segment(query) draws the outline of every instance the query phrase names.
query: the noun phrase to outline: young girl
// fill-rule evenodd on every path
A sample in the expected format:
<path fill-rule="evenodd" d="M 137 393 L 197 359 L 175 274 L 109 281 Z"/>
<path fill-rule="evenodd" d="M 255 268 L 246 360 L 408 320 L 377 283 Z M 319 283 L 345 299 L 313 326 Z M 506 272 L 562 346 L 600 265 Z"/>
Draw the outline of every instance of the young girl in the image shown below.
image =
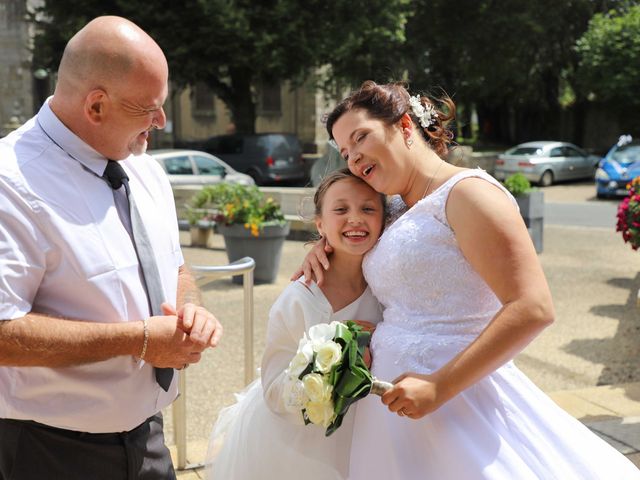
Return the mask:
<path fill-rule="evenodd" d="M 348 478 L 349 461 L 354 408 L 350 409 L 341 426 L 331 437 L 325 437 L 323 428 L 313 425 L 304 426 L 301 412 L 289 412 L 283 400 L 284 372 L 297 351 L 299 340 L 314 324 L 355 320 L 371 329 L 382 317 L 378 302 L 372 295 L 364 279 L 361 266 L 364 254 L 372 248 L 382 232 L 384 213 L 384 197 L 345 169 L 329 174 L 318 187 L 314 199 L 316 225 L 319 233 L 334 249 L 331 272 L 327 272 L 322 288 L 314 283 L 307 285 L 301 280 L 292 283 L 284 290 L 270 311 L 265 352 L 262 360 L 261 379 L 251 384 L 237 403 L 221 412 L 212 434 L 208 457 L 208 478 L 217 480 L 270 479 L 299 479 L 336 480 Z"/>

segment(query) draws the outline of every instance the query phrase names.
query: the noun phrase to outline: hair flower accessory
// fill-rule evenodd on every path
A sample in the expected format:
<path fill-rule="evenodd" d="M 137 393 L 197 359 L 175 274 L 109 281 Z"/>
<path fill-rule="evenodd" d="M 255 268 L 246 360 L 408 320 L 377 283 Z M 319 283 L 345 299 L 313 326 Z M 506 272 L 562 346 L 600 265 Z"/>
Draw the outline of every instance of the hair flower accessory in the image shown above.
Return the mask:
<path fill-rule="evenodd" d="M 426 129 L 427 128 L 434 123 L 434 119 L 437 118 L 437 112 L 432 104 L 424 105 L 423 104 L 419 95 L 409 97 L 409 102 L 411 109 L 419 121 L 421 126 Z"/>

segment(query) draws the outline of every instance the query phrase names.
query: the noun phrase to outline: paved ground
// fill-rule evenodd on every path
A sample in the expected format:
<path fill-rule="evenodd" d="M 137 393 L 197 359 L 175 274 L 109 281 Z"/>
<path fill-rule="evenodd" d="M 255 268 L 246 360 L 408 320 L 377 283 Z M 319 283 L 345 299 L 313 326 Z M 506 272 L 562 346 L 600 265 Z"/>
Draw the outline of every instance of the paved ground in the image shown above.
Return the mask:
<path fill-rule="evenodd" d="M 637 292 L 640 285 L 638 253 L 631 250 L 612 229 L 550 225 L 545 228 L 545 247 L 540 259 L 553 292 L 558 320 L 517 357 L 516 363 L 539 386 L 564 408 L 640 465 L 640 371 L 637 367 L 640 350 L 640 316 L 636 307 Z M 242 288 L 225 279 L 212 281 L 203 291 L 206 305 L 219 316 L 225 327 L 224 341 L 218 349 L 206 353 L 201 363 L 187 370 L 187 393 L 188 462 L 201 462 L 204 458 L 208 436 L 218 411 L 234 401 L 233 393 L 243 387 L 242 314 Z M 298 266 L 306 251 L 303 242 L 286 241 L 278 278 L 274 284 L 256 286 L 254 290 L 255 317 L 254 366 L 258 366 L 269 307 L 287 283 L 290 274 Z M 217 265 L 227 263 L 222 240 L 214 235 L 209 249 L 190 248 L 188 232 L 181 232 L 184 251 L 188 264 Z M 545 189 L 546 202 L 593 202 L 594 190 L 593 184 L 568 184 Z M 168 442 L 172 443 L 171 409 L 165 410 Z M 180 478 L 203 478 L 201 470 L 181 472 Z"/>

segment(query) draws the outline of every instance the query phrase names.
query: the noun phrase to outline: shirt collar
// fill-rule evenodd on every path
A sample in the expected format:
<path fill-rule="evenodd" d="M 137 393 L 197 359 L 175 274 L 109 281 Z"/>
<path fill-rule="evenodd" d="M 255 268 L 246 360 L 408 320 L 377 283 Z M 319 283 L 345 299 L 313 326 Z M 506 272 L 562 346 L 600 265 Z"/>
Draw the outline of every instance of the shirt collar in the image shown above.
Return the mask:
<path fill-rule="evenodd" d="M 37 115 L 37 119 L 40 126 L 50 139 L 69 155 L 98 176 L 102 176 L 106 167 L 108 159 L 95 150 L 69 129 L 61 121 L 50 108 L 49 101 L 54 97 L 49 97 L 43 104 Z"/>

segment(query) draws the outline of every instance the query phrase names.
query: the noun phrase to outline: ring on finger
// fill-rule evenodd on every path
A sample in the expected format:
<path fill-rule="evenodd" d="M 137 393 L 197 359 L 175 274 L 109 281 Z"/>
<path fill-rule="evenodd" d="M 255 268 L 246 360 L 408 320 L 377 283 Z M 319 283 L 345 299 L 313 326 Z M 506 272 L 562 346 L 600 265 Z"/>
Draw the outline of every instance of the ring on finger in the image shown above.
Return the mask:
<path fill-rule="evenodd" d="M 405 417 L 405 413 L 403 409 L 399 409 L 401 410 L 398 410 L 398 415 L 403 417 L 404 415 Z"/>

